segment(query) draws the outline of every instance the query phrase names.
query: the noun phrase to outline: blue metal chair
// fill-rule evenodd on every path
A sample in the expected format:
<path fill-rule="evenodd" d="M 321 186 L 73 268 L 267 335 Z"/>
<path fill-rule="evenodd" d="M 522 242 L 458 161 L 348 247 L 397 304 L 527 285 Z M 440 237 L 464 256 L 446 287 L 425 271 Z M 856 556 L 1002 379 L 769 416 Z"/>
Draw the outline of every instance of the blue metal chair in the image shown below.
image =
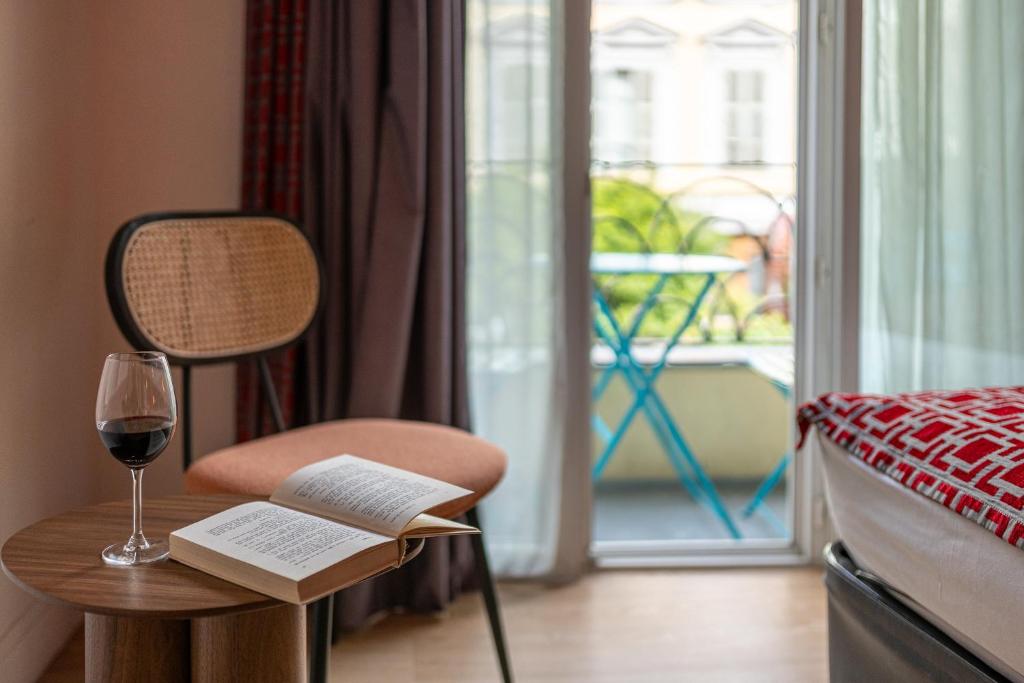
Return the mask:
<path fill-rule="evenodd" d="M 794 383 L 794 359 L 792 354 L 770 354 L 761 352 L 752 354 L 750 358 L 750 366 L 752 370 L 763 377 L 788 401 L 791 396 Z M 788 533 L 788 529 L 764 504 L 767 497 L 784 477 L 792 461 L 792 454 L 788 451 L 783 454 L 774 468 L 761 482 L 751 499 L 742 509 L 742 518 L 748 518 L 760 509 L 772 525 L 784 533 Z"/>

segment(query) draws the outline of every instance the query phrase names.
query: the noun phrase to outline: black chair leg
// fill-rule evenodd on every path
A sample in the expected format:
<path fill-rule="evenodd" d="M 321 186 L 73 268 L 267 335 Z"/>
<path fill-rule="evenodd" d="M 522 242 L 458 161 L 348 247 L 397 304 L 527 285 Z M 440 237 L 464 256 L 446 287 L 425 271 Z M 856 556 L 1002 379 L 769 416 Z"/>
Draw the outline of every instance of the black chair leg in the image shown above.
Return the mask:
<path fill-rule="evenodd" d="M 309 683 L 327 683 L 332 635 L 333 609 L 333 594 L 315 601 L 310 608 L 311 651 L 309 658 Z"/>
<path fill-rule="evenodd" d="M 499 662 L 504 683 L 512 683 L 513 678 L 505 641 L 504 633 L 494 581 L 487 560 L 482 535 L 476 534 L 471 536 L 475 560 L 476 575 L 483 594 L 496 651 Z M 467 511 L 467 521 L 471 525 L 481 529 L 476 508 Z"/>

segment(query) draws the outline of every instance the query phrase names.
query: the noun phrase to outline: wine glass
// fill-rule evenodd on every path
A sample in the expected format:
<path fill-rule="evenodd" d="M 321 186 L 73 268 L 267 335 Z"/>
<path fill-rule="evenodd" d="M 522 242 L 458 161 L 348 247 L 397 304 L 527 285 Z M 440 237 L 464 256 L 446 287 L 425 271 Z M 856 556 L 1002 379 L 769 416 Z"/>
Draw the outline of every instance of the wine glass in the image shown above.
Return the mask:
<path fill-rule="evenodd" d="M 96 423 L 101 441 L 111 454 L 130 469 L 133 483 L 132 510 L 133 532 L 127 543 L 113 543 L 100 553 L 105 563 L 115 565 L 138 565 L 166 559 L 168 552 L 167 542 L 163 541 L 150 541 L 143 535 L 141 516 L 141 482 L 144 468 L 164 450 L 171 438 L 176 424 L 176 402 L 167 358 L 163 353 L 145 351 L 129 353 L 115 353 L 107 356 L 100 381 L 96 406 Z"/>

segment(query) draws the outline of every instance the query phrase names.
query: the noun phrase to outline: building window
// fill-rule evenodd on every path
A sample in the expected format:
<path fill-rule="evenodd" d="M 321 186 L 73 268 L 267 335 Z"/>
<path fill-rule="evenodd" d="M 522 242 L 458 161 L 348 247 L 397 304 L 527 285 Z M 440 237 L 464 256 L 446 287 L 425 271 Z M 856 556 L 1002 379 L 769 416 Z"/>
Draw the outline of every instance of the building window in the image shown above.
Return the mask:
<path fill-rule="evenodd" d="M 653 75 L 650 71 L 631 68 L 617 68 L 598 72 L 595 82 L 594 105 L 595 114 L 594 137 L 595 158 L 605 161 L 649 160 L 651 152 L 652 124 Z"/>
<path fill-rule="evenodd" d="M 729 163 L 743 163 L 764 161 L 765 101 L 765 75 L 763 71 L 755 70 L 725 70 L 726 158 Z"/>

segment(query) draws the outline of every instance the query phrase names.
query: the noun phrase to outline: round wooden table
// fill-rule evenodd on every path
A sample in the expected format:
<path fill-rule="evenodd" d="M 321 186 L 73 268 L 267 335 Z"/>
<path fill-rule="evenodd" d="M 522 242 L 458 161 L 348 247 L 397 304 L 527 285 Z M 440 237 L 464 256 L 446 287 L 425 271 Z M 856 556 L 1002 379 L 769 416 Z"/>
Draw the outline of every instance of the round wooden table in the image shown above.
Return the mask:
<path fill-rule="evenodd" d="M 13 535 L 3 546 L 0 557 L 4 571 L 17 585 L 46 601 L 85 611 L 86 681 L 305 681 L 305 613 L 302 607 L 281 602 L 172 561 L 134 567 L 119 567 L 104 565 L 99 552 L 108 544 L 131 535 L 131 509 L 129 500 L 83 507 L 37 523 Z M 143 500 L 144 529 L 149 537 L 166 537 L 170 531 L 254 498 L 228 495 L 181 496 Z"/>

